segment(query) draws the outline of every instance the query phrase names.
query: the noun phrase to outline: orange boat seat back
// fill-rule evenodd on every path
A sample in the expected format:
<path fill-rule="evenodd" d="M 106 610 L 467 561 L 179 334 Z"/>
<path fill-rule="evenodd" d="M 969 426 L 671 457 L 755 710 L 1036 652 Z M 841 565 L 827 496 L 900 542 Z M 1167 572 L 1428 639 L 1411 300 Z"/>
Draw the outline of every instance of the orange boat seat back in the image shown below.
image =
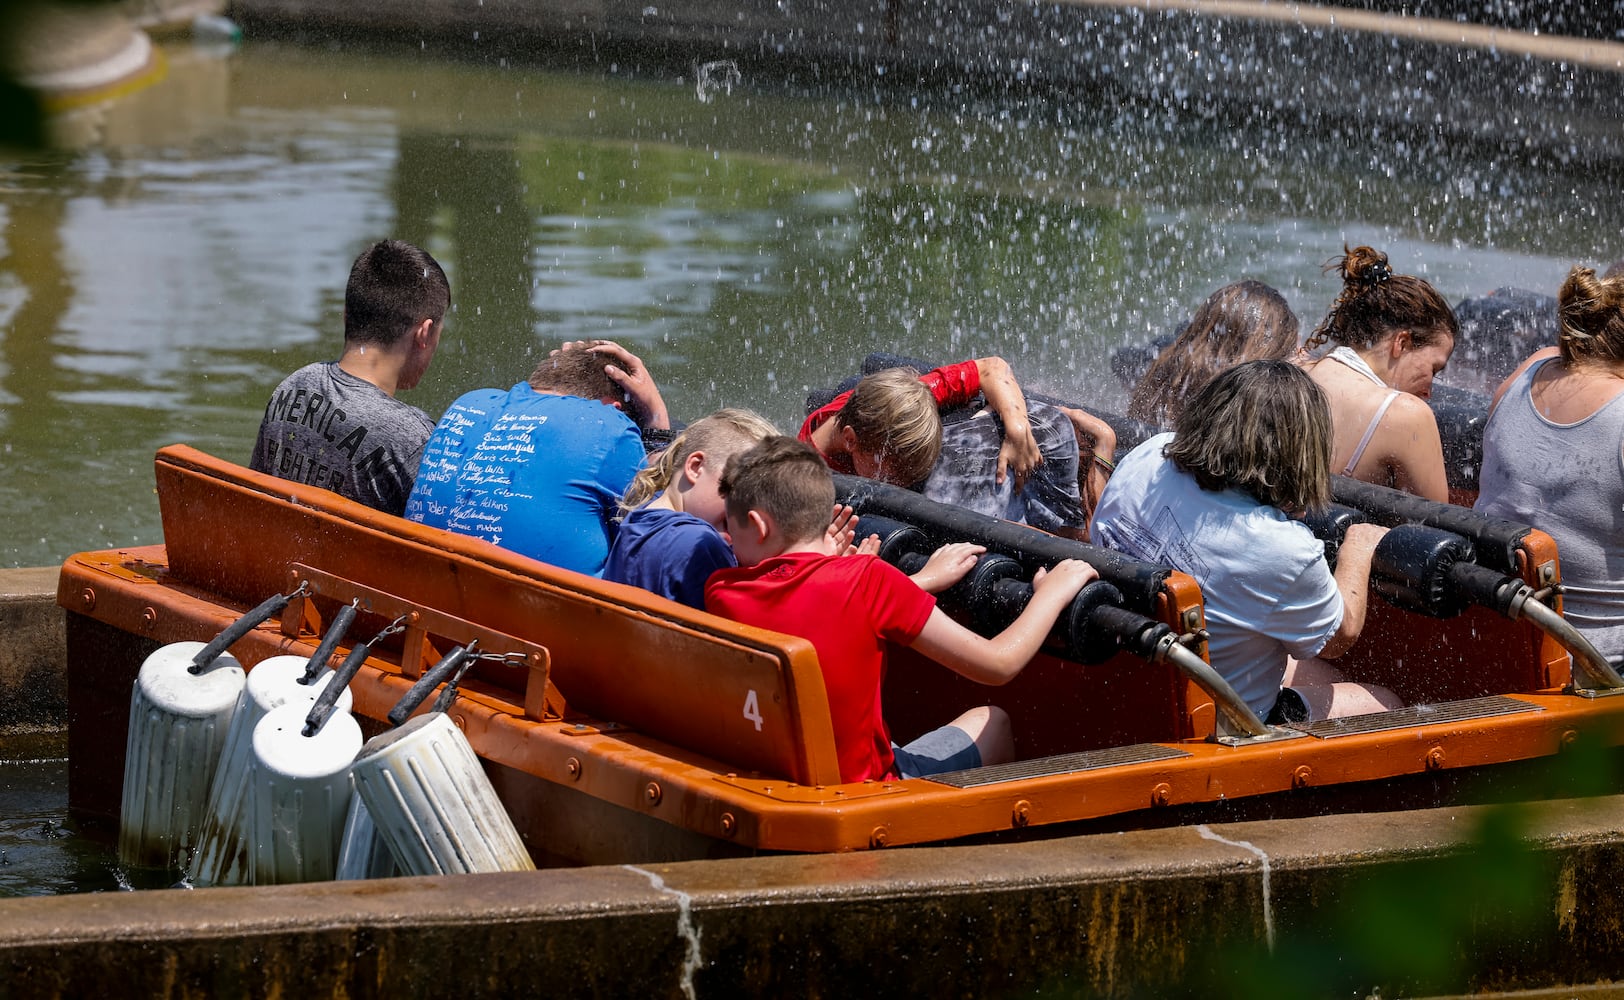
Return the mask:
<path fill-rule="evenodd" d="M 909 649 L 898 649 L 889 661 L 882 700 L 893 738 L 899 745 L 948 722 L 969 708 L 991 703 L 1010 714 L 1019 758 L 1026 759 L 1149 742 L 1173 742 L 1210 736 L 1214 729 L 1214 708 L 1211 699 L 1171 664 L 1157 664 L 1123 653 L 1097 664 L 1078 664 L 1049 651 L 1041 654 L 1008 684 L 992 688 L 965 679 Z M 1172 626 L 1201 611 L 1199 586 L 1188 575 L 1173 571 L 1163 588 L 1158 619 Z"/>
<path fill-rule="evenodd" d="M 551 680 L 574 713 L 622 726 L 747 774 L 753 772 L 812 785 L 838 783 L 838 767 L 825 691 L 814 651 L 807 641 L 734 623 L 642 591 L 546 565 L 483 542 L 378 512 L 324 490 L 269 477 L 180 445 L 157 453 L 156 476 L 170 581 L 246 607 L 290 588 L 294 565 L 301 565 L 548 648 Z M 482 663 L 478 678 L 484 684 L 518 689 L 511 701 L 523 709 L 523 674 Z"/>

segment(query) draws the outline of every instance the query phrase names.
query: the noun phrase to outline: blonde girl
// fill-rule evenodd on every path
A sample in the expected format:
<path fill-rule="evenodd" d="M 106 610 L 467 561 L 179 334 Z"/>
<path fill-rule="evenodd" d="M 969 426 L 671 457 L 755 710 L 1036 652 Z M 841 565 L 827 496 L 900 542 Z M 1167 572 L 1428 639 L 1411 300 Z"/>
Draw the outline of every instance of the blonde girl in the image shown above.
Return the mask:
<path fill-rule="evenodd" d="M 605 580 L 638 586 L 693 607 L 704 608 L 704 584 L 714 570 L 737 565 L 724 533 L 725 506 L 715 487 L 729 458 L 778 433 L 766 419 L 745 409 L 724 409 L 695 422 L 676 437 L 655 462 L 636 476 L 621 503 L 623 516 L 605 568 Z"/>

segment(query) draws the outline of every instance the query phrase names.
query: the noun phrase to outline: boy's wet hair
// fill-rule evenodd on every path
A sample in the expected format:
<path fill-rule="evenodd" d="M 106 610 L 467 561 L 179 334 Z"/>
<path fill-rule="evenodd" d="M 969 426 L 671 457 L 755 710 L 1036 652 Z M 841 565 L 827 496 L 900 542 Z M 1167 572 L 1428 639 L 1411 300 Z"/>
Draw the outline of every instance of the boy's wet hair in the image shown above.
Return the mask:
<path fill-rule="evenodd" d="M 607 356 L 594 352 L 587 347 L 569 347 L 542 358 L 527 380 L 535 390 L 559 393 L 595 400 L 624 400 L 626 394 L 606 373 L 605 368 L 611 361 Z"/>
<path fill-rule="evenodd" d="M 777 429 L 763 417 L 747 408 L 725 408 L 694 422 L 674 438 L 653 462 L 635 476 L 620 504 L 621 516 L 641 506 L 669 487 L 677 472 L 694 452 L 704 452 L 710 459 L 724 463 L 734 455 L 769 437 L 779 435 Z"/>
<path fill-rule="evenodd" d="M 788 543 L 802 542 L 819 537 L 828 527 L 835 496 L 832 474 L 822 457 L 808 445 L 788 436 L 775 435 L 747 450 L 731 457 L 719 481 L 718 492 L 725 500 L 728 516 L 737 521 L 744 521 L 752 509 L 771 518 Z"/>
<path fill-rule="evenodd" d="M 1174 440 L 1164 448 L 1163 454 L 1182 470 L 1195 476 L 1200 487 L 1209 490 L 1237 489 L 1287 513 L 1325 508 L 1330 502 L 1332 424 L 1329 405 L 1322 390 L 1300 367 L 1284 360 L 1257 360 L 1244 363 L 1217 375 L 1187 405 L 1177 421 Z"/>
<path fill-rule="evenodd" d="M 857 446 L 883 462 L 892 483 L 910 486 L 925 479 L 939 457 L 942 446 L 942 426 L 935 399 L 913 368 L 899 367 L 872 373 L 861 379 L 835 418 L 838 426 L 851 428 L 855 433 Z"/>
<path fill-rule="evenodd" d="M 354 260 L 346 288 L 344 312 L 344 338 L 347 343 L 393 346 L 425 320 L 442 321 L 450 303 L 449 284 L 441 267 L 431 255 L 414 245 L 398 240 L 385 240 L 370 245 Z"/>

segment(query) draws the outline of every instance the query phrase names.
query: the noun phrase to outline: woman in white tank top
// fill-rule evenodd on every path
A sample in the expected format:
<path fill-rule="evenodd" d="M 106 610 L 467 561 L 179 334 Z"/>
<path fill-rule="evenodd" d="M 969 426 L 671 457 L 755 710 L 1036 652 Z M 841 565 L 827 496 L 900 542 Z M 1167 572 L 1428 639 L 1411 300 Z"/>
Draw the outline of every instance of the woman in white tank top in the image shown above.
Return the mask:
<path fill-rule="evenodd" d="M 1333 415 L 1333 472 L 1444 502 L 1449 499 L 1441 442 L 1435 418 L 1427 402 L 1435 375 L 1446 367 L 1459 328 L 1451 309 L 1435 289 L 1419 277 L 1392 274 L 1386 255 L 1363 245 L 1334 260 L 1327 269 L 1336 269 L 1345 280 L 1342 293 L 1308 342 L 1309 349 L 1331 341 L 1338 346 L 1309 366 L 1311 376 L 1327 395 Z"/>

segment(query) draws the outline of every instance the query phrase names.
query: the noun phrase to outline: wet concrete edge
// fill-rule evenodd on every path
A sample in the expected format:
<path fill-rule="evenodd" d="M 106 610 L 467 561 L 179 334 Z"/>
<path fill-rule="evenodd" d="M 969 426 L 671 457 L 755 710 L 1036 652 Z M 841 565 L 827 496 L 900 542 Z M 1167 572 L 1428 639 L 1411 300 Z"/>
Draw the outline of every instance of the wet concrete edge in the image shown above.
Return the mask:
<path fill-rule="evenodd" d="M 0 901 L 0 979 L 14 996 L 74 996 L 107 989 L 178 996 L 302 994 L 340 996 L 421 995 L 454 968 L 461 995 L 505 994 L 523 983 L 569 984 L 569 995 L 672 995 L 742 990 L 803 995 L 890 991 L 984 995 L 1059 989 L 1068 995 L 1220 995 L 1210 978 L 1220 965 L 1323 922 L 1373 871 L 1455 851 L 1480 827 L 1490 807 L 1470 807 L 1091 835 L 1015 845 L 922 848 L 859 854 L 766 858 L 246 889 L 177 890 Z M 1480 953 L 1476 989 L 1518 989 L 1619 978 L 1624 930 L 1610 896 L 1623 851 L 1624 797 L 1543 803 L 1532 821 L 1531 841 L 1552 872 L 1528 946 L 1507 955 Z"/>
<path fill-rule="evenodd" d="M 67 723 L 67 699 L 65 643 L 65 614 L 55 603 L 58 567 L 0 569 L 0 735 L 62 729 Z"/>

